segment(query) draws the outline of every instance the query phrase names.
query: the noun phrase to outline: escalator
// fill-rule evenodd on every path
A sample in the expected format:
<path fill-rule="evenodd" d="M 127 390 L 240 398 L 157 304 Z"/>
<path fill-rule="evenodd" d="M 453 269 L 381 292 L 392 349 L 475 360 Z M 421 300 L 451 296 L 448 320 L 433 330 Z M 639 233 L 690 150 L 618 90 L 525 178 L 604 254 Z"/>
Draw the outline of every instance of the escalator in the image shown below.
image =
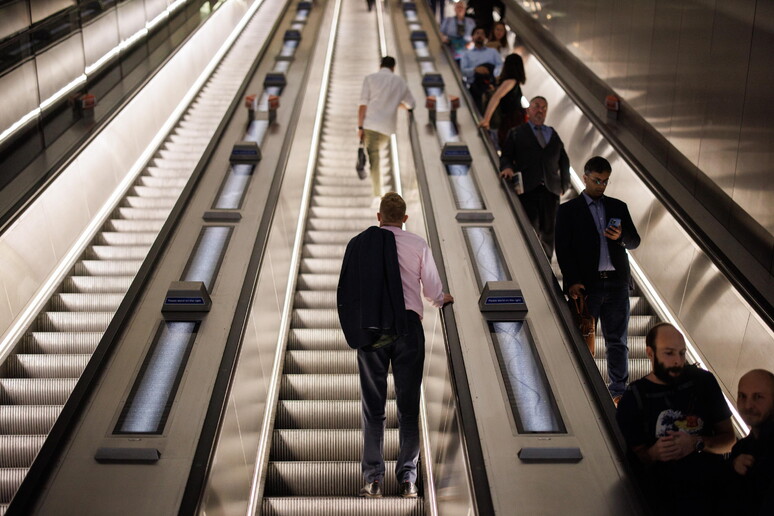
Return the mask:
<path fill-rule="evenodd" d="M 399 499 L 397 483 L 393 474 L 398 448 L 397 414 L 391 376 L 389 380 L 385 440 L 386 473 L 383 499 L 362 499 L 354 496 L 363 484 L 360 463 L 362 444 L 357 356 L 347 345 L 339 325 L 336 307 L 336 289 L 339 272 L 346 245 L 353 236 L 376 222 L 372 200 L 370 180 L 360 181 L 353 170 L 353 158 L 356 154 L 356 104 L 363 77 L 377 66 L 379 57 L 374 16 L 359 2 L 344 0 L 335 44 L 321 137 L 294 301 L 291 324 L 280 387 L 261 509 L 263 515 L 314 514 L 389 515 L 423 515 L 423 499 Z M 384 192 L 392 188 L 387 157 L 382 162 Z"/>
<path fill-rule="evenodd" d="M 9 356 L 0 371 L 0 514 L 5 512 L 47 437 L 59 414 L 92 356 L 154 241 L 176 203 L 244 79 L 246 63 L 255 58 L 255 49 L 262 45 L 272 25 L 254 16 L 243 36 L 217 67 L 129 189 Z M 279 5 L 268 7 L 270 18 L 279 10 Z"/>

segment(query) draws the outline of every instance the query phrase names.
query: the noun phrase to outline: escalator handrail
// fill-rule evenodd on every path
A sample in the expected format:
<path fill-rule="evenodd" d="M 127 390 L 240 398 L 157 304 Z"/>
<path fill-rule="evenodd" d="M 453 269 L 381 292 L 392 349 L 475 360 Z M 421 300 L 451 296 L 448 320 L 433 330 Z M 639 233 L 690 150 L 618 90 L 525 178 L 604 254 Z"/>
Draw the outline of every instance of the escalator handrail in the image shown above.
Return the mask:
<path fill-rule="evenodd" d="M 447 305 L 441 309 L 441 319 L 451 386 L 456 401 L 455 405 L 460 424 L 464 451 L 467 457 L 468 474 L 472 489 L 476 513 L 482 515 L 494 514 L 494 509 L 475 412 L 455 316 L 451 305 Z M 448 287 L 448 283 L 441 244 L 433 211 L 429 184 L 424 167 L 414 113 L 409 112 L 409 133 L 413 157 L 424 215 L 428 241 L 431 249 L 435 250 L 434 256 L 442 283 Z"/>

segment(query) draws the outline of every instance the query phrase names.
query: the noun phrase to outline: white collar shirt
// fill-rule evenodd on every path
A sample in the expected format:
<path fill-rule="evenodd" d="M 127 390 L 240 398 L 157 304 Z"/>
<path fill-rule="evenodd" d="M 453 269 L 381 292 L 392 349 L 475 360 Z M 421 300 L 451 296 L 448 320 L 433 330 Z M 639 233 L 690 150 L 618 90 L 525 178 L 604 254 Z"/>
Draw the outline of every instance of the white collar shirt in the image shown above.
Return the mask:
<path fill-rule="evenodd" d="M 378 72 L 367 76 L 364 80 L 360 100 L 360 105 L 366 105 L 366 113 L 363 128 L 387 135 L 395 133 L 397 124 L 397 109 L 401 103 L 412 109 L 415 105 L 415 101 L 405 81 L 400 77 L 387 68 L 381 68 Z"/>

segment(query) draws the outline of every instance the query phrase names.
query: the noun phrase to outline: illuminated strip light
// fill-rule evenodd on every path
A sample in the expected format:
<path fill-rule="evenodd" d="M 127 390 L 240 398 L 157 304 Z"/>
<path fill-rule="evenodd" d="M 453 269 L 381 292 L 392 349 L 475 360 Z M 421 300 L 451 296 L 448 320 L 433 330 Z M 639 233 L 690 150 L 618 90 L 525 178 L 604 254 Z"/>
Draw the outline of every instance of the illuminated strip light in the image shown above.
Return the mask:
<path fill-rule="evenodd" d="M 99 69 L 112 58 L 142 37 L 146 36 L 150 30 L 157 25 L 180 7 L 185 4 L 186 0 L 177 0 L 161 13 L 152 20 L 146 24 L 145 28 L 139 31 L 117 45 L 92 64 L 85 67 L 83 74 L 72 81 L 53 95 L 40 103 L 39 107 L 33 110 L 25 115 L 0 134 L 0 143 L 1 143 L 29 122 L 41 114 L 46 109 L 86 81 L 87 77 Z"/>
<path fill-rule="evenodd" d="M 328 88 L 330 81 L 333 54 L 338 34 L 337 28 L 339 23 L 342 0 L 336 0 L 330 32 L 334 35 L 328 42 L 322 74 L 322 85 L 318 98 L 308 158 L 297 226 L 295 233 L 285 297 L 285 302 L 281 316 L 276 349 L 284 349 L 290 328 L 292 301 L 295 291 L 301 259 L 307 217 L 313 187 L 314 171 L 316 167 Z M 267 456 L 271 441 L 269 437 L 273 429 L 273 418 L 266 417 L 263 421 L 260 433 L 259 445 L 256 454 L 256 462 L 251 483 L 251 489 L 248 504 L 248 514 L 256 515 L 260 484 L 260 476 L 262 469 L 257 465 L 263 463 L 263 458 Z M 276 406 L 279 392 L 279 385 L 285 358 L 281 353 L 276 353 L 267 395 L 267 406 Z"/>
<path fill-rule="evenodd" d="M 646 276 L 634 257 L 629 252 L 629 262 L 640 286 L 645 293 L 648 300 L 654 307 L 660 318 L 668 322 L 680 331 L 684 338 L 686 345 L 687 353 L 691 360 L 704 370 L 709 370 L 698 351 L 698 349 L 690 338 L 688 338 L 688 334 L 674 315 L 669 307 L 665 304 L 653 285 Z M 744 422 L 730 399 L 724 394 L 723 394 L 732 413 L 732 421 L 737 430 L 740 434 L 745 435 L 749 432 L 749 428 Z M 570 167 L 571 177 L 572 182 L 577 192 L 582 192 L 585 187 L 581 179 L 572 167 Z"/>

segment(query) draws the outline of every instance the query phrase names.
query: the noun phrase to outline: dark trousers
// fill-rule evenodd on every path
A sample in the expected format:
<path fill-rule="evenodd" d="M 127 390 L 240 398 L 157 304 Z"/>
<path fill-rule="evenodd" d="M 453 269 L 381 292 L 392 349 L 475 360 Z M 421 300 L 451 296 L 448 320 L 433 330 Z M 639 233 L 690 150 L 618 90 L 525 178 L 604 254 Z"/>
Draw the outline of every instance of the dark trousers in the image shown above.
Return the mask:
<path fill-rule="evenodd" d="M 383 450 L 388 371 L 391 362 L 397 400 L 400 448 L 395 471 L 398 482 L 416 482 L 419 451 L 419 425 L 420 388 L 422 379 L 425 349 L 423 329 L 418 315 L 412 311 L 407 311 L 409 332 L 406 337 L 398 340 L 391 345 L 369 353 L 358 349 L 358 364 L 361 389 L 362 411 L 362 423 L 364 438 L 364 446 L 361 464 L 365 482 L 382 481 L 385 473 Z"/>
<path fill-rule="evenodd" d="M 600 321 L 602 331 L 605 341 L 608 375 L 610 380 L 609 389 L 611 396 L 618 396 L 624 393 L 628 379 L 628 346 L 627 342 L 629 317 L 630 313 L 629 288 L 628 282 L 616 278 L 596 281 L 593 285 L 586 285 L 587 301 L 590 314 Z"/>
<path fill-rule="evenodd" d="M 545 252 L 550 261 L 553 254 L 556 219 L 559 202 L 559 196 L 546 189 L 544 185 L 540 185 L 534 189 L 518 196 L 526 212 L 531 224 L 538 235 Z"/>

